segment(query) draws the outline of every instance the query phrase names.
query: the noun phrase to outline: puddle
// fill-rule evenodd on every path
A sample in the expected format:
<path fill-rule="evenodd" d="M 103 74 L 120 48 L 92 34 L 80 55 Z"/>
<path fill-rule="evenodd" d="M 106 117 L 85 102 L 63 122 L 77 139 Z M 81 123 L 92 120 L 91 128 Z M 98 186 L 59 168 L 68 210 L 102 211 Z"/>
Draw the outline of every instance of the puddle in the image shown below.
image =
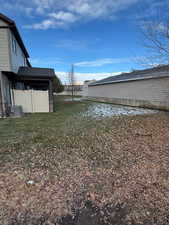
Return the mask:
<path fill-rule="evenodd" d="M 109 117 L 113 116 L 128 115 L 135 115 L 150 114 L 154 114 L 160 112 L 157 110 L 146 109 L 135 107 L 131 107 L 119 105 L 108 104 L 102 103 L 93 103 L 88 109 L 86 112 L 82 113 L 82 116 L 87 116 L 95 118 Z"/>

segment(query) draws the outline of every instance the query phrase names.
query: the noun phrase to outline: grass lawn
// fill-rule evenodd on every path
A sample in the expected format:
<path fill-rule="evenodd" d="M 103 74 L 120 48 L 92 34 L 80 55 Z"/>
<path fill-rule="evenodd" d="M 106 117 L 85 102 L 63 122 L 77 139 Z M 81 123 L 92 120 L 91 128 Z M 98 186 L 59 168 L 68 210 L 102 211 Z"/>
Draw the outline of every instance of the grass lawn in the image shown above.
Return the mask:
<path fill-rule="evenodd" d="M 21 118 L 12 119 L 14 118 L 8 119 L 0 119 L 0 134 L 1 140 L 6 142 L 10 137 L 10 143 L 12 139 L 12 138 L 16 138 L 24 136 L 29 136 L 33 134 L 37 134 L 40 135 L 45 130 L 45 133 L 46 132 L 48 128 L 48 133 L 53 132 L 53 128 L 54 129 L 56 133 L 58 130 L 64 126 L 64 122 L 70 117 L 77 113 L 82 111 L 86 109 L 89 103 L 75 102 L 64 102 L 64 100 L 68 97 L 64 96 L 58 96 L 60 97 L 55 97 L 54 112 L 49 114 L 45 113 L 37 114 L 30 114 L 20 119 Z M 49 135 L 44 135 L 46 136 L 50 135 L 48 134 Z"/>
<path fill-rule="evenodd" d="M 169 114 L 161 113 L 152 115 L 126 116 L 115 117 L 98 120 L 87 117 L 82 117 L 79 113 L 84 111 L 93 103 L 89 102 L 76 102 L 64 101 L 66 97 L 55 97 L 55 112 L 50 114 L 37 114 L 27 115 L 23 118 L 9 119 L 0 119 L 0 225 L 50 225 L 54 224 L 65 225 L 101 225 L 116 224 L 121 225 L 125 224 L 169 225 L 169 118 Z M 71 216 L 74 212 L 75 217 Z"/>

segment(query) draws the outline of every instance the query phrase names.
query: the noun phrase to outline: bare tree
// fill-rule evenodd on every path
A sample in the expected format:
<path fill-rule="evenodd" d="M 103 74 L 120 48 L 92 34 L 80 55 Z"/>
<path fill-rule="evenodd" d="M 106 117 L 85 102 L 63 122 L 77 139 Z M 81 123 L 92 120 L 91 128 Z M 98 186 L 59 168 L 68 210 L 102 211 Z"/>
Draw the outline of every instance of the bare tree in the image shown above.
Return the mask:
<path fill-rule="evenodd" d="M 144 39 L 144 44 L 143 42 L 144 47 L 148 50 L 148 56 L 142 59 L 143 63 L 144 64 L 148 64 L 154 66 L 154 65 L 167 64 L 169 63 L 169 19 L 167 18 L 162 18 L 164 19 L 159 19 L 149 22 L 144 22 L 142 27 L 142 31 Z"/>
<path fill-rule="evenodd" d="M 76 82 L 75 77 L 74 70 L 74 66 L 72 63 L 71 70 L 68 74 L 68 84 L 70 88 L 72 98 L 72 102 L 73 101 L 75 93 L 75 80 Z"/>

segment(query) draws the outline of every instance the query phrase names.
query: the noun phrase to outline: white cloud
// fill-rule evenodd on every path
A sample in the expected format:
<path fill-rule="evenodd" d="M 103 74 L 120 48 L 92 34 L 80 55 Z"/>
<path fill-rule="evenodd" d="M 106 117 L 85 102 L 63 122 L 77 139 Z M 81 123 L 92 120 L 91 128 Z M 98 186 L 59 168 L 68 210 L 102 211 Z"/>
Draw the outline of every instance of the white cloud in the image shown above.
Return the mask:
<path fill-rule="evenodd" d="M 76 66 L 81 67 L 100 67 L 106 65 L 112 64 L 116 64 L 125 62 L 125 63 L 133 61 L 133 58 L 107 58 L 103 59 L 99 59 L 94 61 L 87 61 L 79 62 L 75 63 Z"/>
<path fill-rule="evenodd" d="M 32 25 L 26 25 L 23 27 L 27 28 L 40 29 L 44 29 L 44 30 L 55 26 L 55 22 L 52 20 L 49 19 L 45 20 L 40 23 L 36 23 Z"/>
<path fill-rule="evenodd" d="M 89 21 L 95 19 L 113 19 L 118 18 L 118 13 L 123 10 L 126 10 L 137 3 L 141 4 L 137 7 L 135 13 L 133 10 L 133 14 L 138 17 L 138 19 L 149 17 L 155 15 L 161 10 L 163 14 L 167 12 L 168 14 L 168 7 L 169 5 L 168 0 L 106 0 L 27 0 L 29 1 L 21 0 L 0 0 L 0 11 L 16 13 L 18 14 L 21 13 L 27 16 L 31 16 L 38 19 L 39 21 L 32 24 L 27 24 L 23 27 L 34 29 L 46 29 L 60 27 L 66 27 L 77 22 L 82 22 Z M 145 6 L 139 15 L 138 10 L 141 6 Z M 49 23 L 46 26 L 46 21 Z"/>
<path fill-rule="evenodd" d="M 66 39 L 58 41 L 56 45 L 55 46 L 55 47 L 60 48 L 64 48 L 68 50 L 68 49 L 71 50 L 75 50 L 84 49 L 88 47 L 87 44 L 87 42 L 83 40 L 73 40 Z"/>
<path fill-rule="evenodd" d="M 67 5 L 67 9 L 82 16 L 87 16 L 90 18 L 97 18 L 111 16 L 111 15 L 116 13 L 129 7 L 140 0 L 99 0 L 72 0 L 71 2 L 74 4 L 69 4 Z"/>
<path fill-rule="evenodd" d="M 4 0 L 0 0 L 0 8 L 3 10 L 7 9 L 12 11 L 16 11 L 18 13 L 24 13 L 26 12 L 39 19 L 41 19 L 41 21 L 31 24 L 26 25 L 25 28 L 40 29 L 47 29 L 56 27 L 67 26 L 76 22 L 82 22 L 89 21 L 95 19 L 111 19 L 116 17 L 119 11 L 125 10 L 132 6 L 136 3 L 143 1 L 141 0 L 83 0 L 31 0 L 27 1 L 23 0 L 6 0 L 6 3 L 4 3 Z"/>
<path fill-rule="evenodd" d="M 78 19 L 77 16 L 76 16 L 73 14 L 69 12 L 59 11 L 61 12 L 55 13 L 51 13 L 48 15 L 56 19 L 57 20 L 59 20 L 71 23 L 74 22 Z"/>
<path fill-rule="evenodd" d="M 111 76 L 118 75 L 122 72 L 118 72 L 106 73 L 108 72 L 102 73 L 82 73 L 76 72 L 77 68 L 77 64 L 75 64 L 75 79 L 78 83 L 82 83 L 86 80 L 93 80 L 93 79 L 98 80 Z M 64 65 L 67 67 L 71 66 L 70 65 L 70 63 L 65 63 L 62 59 L 55 57 L 57 58 L 34 58 L 30 60 L 32 65 L 35 66 L 42 67 L 46 67 L 57 68 L 59 64 L 60 65 Z M 64 72 L 58 71 L 56 69 L 56 75 L 60 78 L 63 83 L 64 84 L 68 82 L 68 79 L 69 67 L 68 72 Z M 112 59 L 102 59 L 102 66 L 103 64 L 103 63 L 116 63 L 125 62 L 129 59 L 126 58 L 126 59 L 115 58 L 117 59 L 113 59 L 113 62 L 112 61 Z M 92 64 L 90 61 L 90 67 L 97 66 L 101 66 L 101 59 L 99 62 L 95 61 L 92 62 L 96 62 Z M 121 71 L 124 72 L 129 72 L 127 71 Z M 82 64 L 85 66 L 87 65 Z M 100 64 L 98 63 L 100 62 Z"/>
<path fill-rule="evenodd" d="M 77 83 L 82 83 L 86 80 L 93 80 L 93 79 L 98 80 L 111 76 L 118 75 L 122 72 L 118 72 L 106 73 L 108 72 L 102 73 L 82 73 L 76 72 L 76 66 L 75 69 L 75 79 Z M 45 59 L 39 58 L 35 58 L 31 59 L 31 63 L 33 66 L 44 67 L 52 67 L 57 68 L 57 65 L 62 64 L 66 64 L 64 65 L 69 66 L 69 64 L 64 63 L 62 60 L 62 59 L 55 57 L 57 58 L 43 58 Z M 57 69 L 55 72 L 58 77 L 60 78 L 63 83 L 63 84 L 68 83 L 68 72 L 57 71 Z"/>
<path fill-rule="evenodd" d="M 153 20 L 151 19 L 159 20 L 168 18 L 169 1 L 167 0 L 143 0 L 143 4 L 140 5 L 137 9 L 136 13 L 132 15 L 132 17 L 138 25 L 138 21 L 140 26 L 140 21 L 143 22 L 141 21 L 145 22 L 147 20 Z"/>
<path fill-rule="evenodd" d="M 42 59 L 38 58 L 34 58 L 30 59 L 30 61 L 33 66 L 37 66 L 50 67 L 54 67 L 56 65 L 61 64 L 65 64 L 61 59 L 56 57 L 57 58 L 44 58 Z"/>
<path fill-rule="evenodd" d="M 41 21 L 43 22 L 33 24 L 31 25 L 24 25 L 23 27 L 27 29 L 31 29 L 40 30 L 38 29 L 45 30 L 51 28 L 60 27 L 64 27 L 65 25 L 63 21 L 56 21 L 52 19 L 47 19 L 45 20 Z"/>
<path fill-rule="evenodd" d="M 110 73 L 75 73 L 75 79 L 77 83 L 82 83 L 87 80 L 95 80 L 93 79 L 98 80 L 103 79 L 110 76 L 113 76 L 121 74 L 121 72 L 114 72 Z M 57 71 L 55 72 L 57 76 L 61 79 L 62 83 L 64 84 L 68 83 L 68 73 L 64 72 Z"/>
<path fill-rule="evenodd" d="M 11 1 L 13 0 L 9 1 L 8 0 L 6 1 L 0 0 L 0 12 L 2 12 L 3 14 L 4 11 L 9 13 L 10 11 L 15 12 L 15 11 L 20 12 L 25 14 L 23 15 L 30 16 L 28 17 L 32 16 L 33 13 L 34 15 L 34 8 L 33 10 L 32 5 L 23 6 L 25 5 L 23 4 L 18 4 L 20 3 L 16 1 L 16 2 Z"/>
<path fill-rule="evenodd" d="M 148 21 L 141 21 L 140 24 L 141 28 L 144 30 L 152 32 L 156 32 L 156 30 L 159 34 L 159 32 L 163 32 L 166 33 L 168 29 L 168 21 L 162 21 L 158 20 L 160 21 L 146 20 Z"/>

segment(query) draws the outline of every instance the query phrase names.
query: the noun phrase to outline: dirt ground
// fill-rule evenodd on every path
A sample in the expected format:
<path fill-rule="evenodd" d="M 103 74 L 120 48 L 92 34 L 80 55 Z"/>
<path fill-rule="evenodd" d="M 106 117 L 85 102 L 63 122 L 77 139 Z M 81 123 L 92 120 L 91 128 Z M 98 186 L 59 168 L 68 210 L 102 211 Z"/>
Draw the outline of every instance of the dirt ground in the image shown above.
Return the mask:
<path fill-rule="evenodd" d="M 0 224 L 5 225 L 95 225 L 126 225 L 131 224 L 136 225 L 140 224 L 149 225 L 165 225 L 169 224 L 169 113 L 160 113 L 151 115 L 121 116 L 96 120 L 88 118 L 81 118 L 77 116 L 71 116 L 64 120 L 61 127 L 53 126 L 55 114 L 46 120 L 39 120 L 35 117 L 31 118 L 31 122 L 35 120 L 37 134 L 31 129 L 28 134 L 21 122 L 23 120 L 25 124 L 29 124 L 30 117 L 12 122 L 15 132 L 7 137 L 3 137 L 4 127 L 8 125 L 6 123 L 0 131 L 4 141 L 0 143 Z M 45 128 L 41 128 L 40 124 L 42 121 Z"/>

